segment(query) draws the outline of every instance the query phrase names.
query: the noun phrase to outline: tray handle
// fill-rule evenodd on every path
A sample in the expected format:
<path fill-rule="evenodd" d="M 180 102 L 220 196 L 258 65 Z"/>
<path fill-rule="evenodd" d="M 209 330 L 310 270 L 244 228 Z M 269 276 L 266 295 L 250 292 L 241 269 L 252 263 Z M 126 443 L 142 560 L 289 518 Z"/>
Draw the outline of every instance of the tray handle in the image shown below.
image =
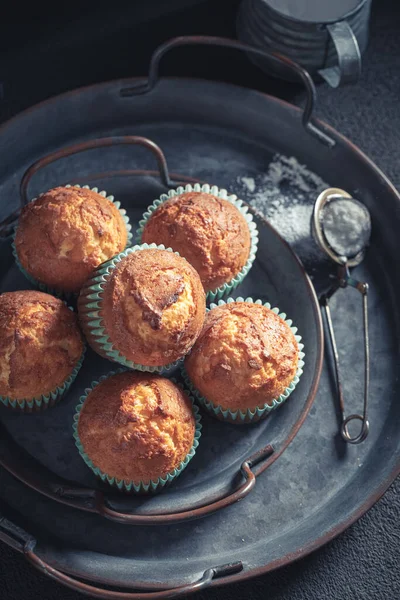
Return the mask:
<path fill-rule="evenodd" d="M 100 138 L 79 143 L 53 152 L 39 159 L 26 170 L 21 180 L 20 189 L 20 207 L 5 219 L 0 225 L 0 238 L 7 237 L 10 233 L 13 227 L 21 209 L 28 203 L 28 187 L 32 178 L 39 170 L 60 159 L 88 150 L 125 144 L 126 145 L 139 145 L 144 147 L 151 151 L 155 157 L 157 161 L 160 178 L 163 184 L 169 188 L 175 185 L 170 178 L 168 166 L 165 156 L 160 147 L 151 140 L 143 137 L 125 135 L 127 136 L 115 136 Z"/>
<path fill-rule="evenodd" d="M 197 581 L 185 585 L 170 589 L 146 592 L 146 587 L 142 584 L 132 584 L 134 588 L 143 590 L 139 592 L 123 592 L 106 589 L 83 582 L 53 567 L 38 556 L 35 552 L 36 542 L 35 538 L 11 522 L 0 514 L 0 539 L 15 549 L 23 553 L 30 564 L 47 576 L 69 588 L 84 594 L 107 600 L 140 600 L 147 599 L 152 600 L 173 598 L 198 591 L 207 587 L 218 577 L 225 577 L 243 571 L 243 565 L 241 561 L 217 566 L 207 569 Z"/>
<path fill-rule="evenodd" d="M 95 505 L 95 512 L 109 519 L 123 524 L 138 525 L 150 525 L 173 524 L 198 518 L 211 514 L 236 502 L 241 500 L 251 492 L 255 485 L 257 474 L 253 473 L 252 467 L 269 457 L 274 453 L 274 449 L 270 443 L 245 460 L 241 465 L 240 472 L 244 477 L 245 481 L 232 493 L 206 505 L 180 512 L 161 514 L 128 514 L 114 510 L 106 503 L 106 499 L 103 492 L 78 488 L 63 488 L 59 486 L 52 491 L 60 498 L 82 499 L 89 496 L 94 499 Z M 261 472 L 267 468 L 268 462 L 258 471 Z"/>
<path fill-rule="evenodd" d="M 21 528 L 11 522 L 0 513 L 0 540 L 4 541 L 8 545 L 20 552 L 24 552 L 27 549 L 33 549 L 36 543 L 36 541 L 34 537 L 27 533 Z"/>
<path fill-rule="evenodd" d="M 252 46 L 248 45 L 237 40 L 213 36 L 180 36 L 172 39 L 159 46 L 154 52 L 151 58 L 148 77 L 146 82 L 127 87 L 122 87 L 119 94 L 123 97 L 127 97 L 145 94 L 151 91 L 155 86 L 159 79 L 159 65 L 162 57 L 172 49 L 178 47 L 192 45 L 198 45 L 215 46 L 235 49 L 240 51 L 271 60 L 277 63 L 287 66 L 302 82 L 306 90 L 306 101 L 302 116 L 302 122 L 305 129 L 322 143 L 330 148 L 334 146 L 336 142 L 319 127 L 312 123 L 311 119 L 317 96 L 315 86 L 311 76 L 304 68 L 287 57 L 275 52 L 271 52 Z"/>

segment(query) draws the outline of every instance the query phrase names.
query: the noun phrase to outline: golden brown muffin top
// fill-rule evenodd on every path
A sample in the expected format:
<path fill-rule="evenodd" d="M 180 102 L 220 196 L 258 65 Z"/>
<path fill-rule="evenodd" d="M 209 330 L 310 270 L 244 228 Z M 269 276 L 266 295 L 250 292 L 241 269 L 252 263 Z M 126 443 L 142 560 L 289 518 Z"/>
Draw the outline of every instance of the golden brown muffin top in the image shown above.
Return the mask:
<path fill-rule="evenodd" d="M 138 483 L 142 481 L 146 483 L 159 477 L 164 477 L 181 463 L 192 447 L 195 433 L 195 419 L 191 403 L 186 394 L 170 380 L 149 373 L 125 372 L 108 377 L 89 393 L 80 414 L 78 425 L 78 434 L 85 451 L 96 467 L 111 477 Z"/>
<path fill-rule="evenodd" d="M 0 395 L 18 400 L 35 398 L 48 394 L 63 383 L 70 375 L 81 357 L 84 347 L 76 316 L 62 301 L 50 295 L 35 291 L 18 291 L 0 294 Z"/>
<path fill-rule="evenodd" d="M 202 332 L 185 362 L 185 366 L 190 378 L 201 394 L 214 404 L 233 411 L 251 409 L 261 406 L 280 396 L 291 382 L 296 374 L 299 348 L 292 331 L 285 321 L 265 306 L 243 302 L 234 302 L 214 308 L 207 314 Z"/>
<path fill-rule="evenodd" d="M 145 226 L 142 237 L 142 242 L 163 244 L 178 252 L 188 260 L 200 275 L 205 291 L 214 290 L 237 275 L 245 265 L 249 257 L 251 241 L 249 227 L 245 219 L 238 209 L 228 201 L 204 192 L 187 192 L 172 198 L 161 204 L 151 216 Z"/>
<path fill-rule="evenodd" d="M 40 196 L 23 208 L 18 224 L 16 235 L 15 244 L 19 260 L 26 271 L 37 280 L 55 289 L 67 292 L 78 292 L 91 273 L 98 265 L 114 256 L 125 248 L 127 241 L 127 230 L 123 218 L 114 203 L 97 193 L 87 189 L 72 187 L 57 187 Z"/>
<path fill-rule="evenodd" d="M 143 249 L 130 254 L 121 261 L 112 272 L 105 285 L 101 313 L 104 325 L 111 342 L 127 359 L 139 364 L 150 366 L 165 365 L 178 359 L 186 354 L 195 342 L 201 330 L 205 314 L 205 295 L 198 274 L 186 260 L 173 252 L 157 249 Z"/>

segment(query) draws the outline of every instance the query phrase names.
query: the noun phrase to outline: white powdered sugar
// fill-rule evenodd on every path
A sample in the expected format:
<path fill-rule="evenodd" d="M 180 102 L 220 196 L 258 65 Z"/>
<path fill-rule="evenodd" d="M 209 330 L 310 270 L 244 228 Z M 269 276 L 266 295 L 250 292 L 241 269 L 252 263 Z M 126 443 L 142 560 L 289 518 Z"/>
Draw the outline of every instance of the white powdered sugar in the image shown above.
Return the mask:
<path fill-rule="evenodd" d="M 255 179 L 251 177 L 242 177 L 241 180 L 242 183 L 246 186 L 249 191 L 253 193 L 255 191 L 256 187 Z"/>
<path fill-rule="evenodd" d="M 265 217 L 290 244 L 295 245 L 302 240 L 310 239 L 311 233 L 311 221 L 313 206 L 317 197 L 322 190 L 330 186 L 304 165 L 298 162 L 296 158 L 275 154 L 265 174 L 253 176 L 239 176 L 235 186 L 239 185 L 238 195 L 249 202 L 255 209 Z"/>

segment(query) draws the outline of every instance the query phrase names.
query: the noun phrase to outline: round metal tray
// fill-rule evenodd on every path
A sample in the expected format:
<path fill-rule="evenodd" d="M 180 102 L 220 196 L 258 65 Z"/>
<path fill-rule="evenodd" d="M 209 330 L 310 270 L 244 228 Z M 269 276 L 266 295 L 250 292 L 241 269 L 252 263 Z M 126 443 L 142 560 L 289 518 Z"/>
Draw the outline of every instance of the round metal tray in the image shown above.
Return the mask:
<path fill-rule="evenodd" d="M 396 264 L 400 207 L 398 194 L 378 169 L 350 142 L 321 122 L 318 126 L 334 144 L 324 144 L 303 127 L 299 109 L 257 92 L 225 84 L 192 80 L 164 79 L 147 95 L 124 97 L 119 91 L 137 82 L 113 82 L 86 88 L 52 99 L 16 117 L 0 129 L 2 174 L 0 184 L 0 220 L 19 206 L 18 187 L 26 168 L 43 155 L 77 142 L 101 136 L 141 135 L 153 139 L 164 150 L 171 172 L 238 191 L 238 176 L 262 176 L 276 152 L 297 158 L 330 184 L 347 190 L 366 204 L 372 215 L 373 237 L 365 262 L 356 271 L 359 278 L 370 282 L 371 397 L 369 438 L 360 446 L 346 446 L 338 435 L 338 418 L 328 361 L 324 367 L 316 399 L 311 407 L 322 357 L 320 317 L 312 288 L 296 258 L 274 230 L 260 220 L 261 240 L 259 256 L 252 271 L 236 295 L 266 298 L 293 317 L 305 342 L 306 370 L 297 389 L 288 402 L 260 425 L 238 428 L 204 418 L 204 433 L 197 456 L 174 486 L 152 499 L 109 498 L 108 505 L 120 511 L 149 514 L 201 505 L 206 497 L 218 498 L 242 484 L 238 472 L 242 461 L 261 447 L 271 443 L 277 456 L 296 432 L 309 409 L 309 416 L 288 448 L 260 475 L 249 497 L 201 520 L 150 527 L 114 523 L 98 515 L 62 505 L 32 490 L 2 468 L 0 498 L 4 518 L 0 518 L 0 537 L 21 551 L 37 566 L 60 581 L 64 578 L 45 564 L 75 577 L 130 589 L 165 590 L 198 582 L 191 590 L 257 575 L 296 559 L 323 544 L 347 527 L 376 501 L 398 473 L 400 461 L 398 383 L 398 313 L 395 300 L 400 282 Z M 113 365 L 89 353 L 82 374 L 64 403 L 42 415 L 19 415 L 2 410 L 1 461 L 25 466 L 24 479 L 44 477 L 52 493 L 58 489 L 60 476 L 82 486 L 98 486 L 77 458 L 70 436 L 72 411 L 81 389 L 93 376 L 111 369 Z M 119 146 L 71 156 L 40 171 L 31 182 L 30 197 L 54 185 L 73 181 L 102 187 L 117 196 L 135 219 L 164 188 L 154 173 L 110 173 L 135 168 L 152 171 L 154 159 L 140 149 Z M 343 355 L 343 373 L 350 411 L 360 409 L 363 370 L 362 366 L 361 321 L 357 296 L 336 297 L 332 303 L 338 342 Z M 1 290 L 29 287 L 13 266 L 8 240 L 1 247 Z M 307 243 L 295 245 L 319 291 L 329 277 L 329 267 L 322 261 L 315 261 Z M 84 495 L 80 502 L 90 507 L 93 500 Z M 168 593 L 181 595 L 188 587 Z M 315 197 L 305 198 L 304 202 L 313 204 Z M 232 562 L 230 568 L 215 568 Z"/>

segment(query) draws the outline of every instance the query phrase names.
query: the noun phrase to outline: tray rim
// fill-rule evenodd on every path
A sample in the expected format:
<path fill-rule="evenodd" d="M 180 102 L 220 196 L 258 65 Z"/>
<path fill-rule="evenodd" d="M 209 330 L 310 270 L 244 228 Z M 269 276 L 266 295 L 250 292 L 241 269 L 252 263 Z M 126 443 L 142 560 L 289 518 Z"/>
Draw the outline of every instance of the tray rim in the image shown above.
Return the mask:
<path fill-rule="evenodd" d="M 332 540 L 363 516 L 384 494 L 393 482 L 400 474 L 400 458 L 389 474 L 359 508 L 352 513 L 347 519 L 331 529 L 325 534 L 305 545 L 299 550 L 258 568 L 245 570 L 238 574 L 213 580 L 209 587 L 214 587 L 247 580 L 267 573 L 303 558 Z M 21 111 L 0 125 L 0 135 L 15 121 L 21 117 L 26 116 L 38 109 L 45 107 L 62 98 L 67 98 L 81 92 L 104 88 L 116 84 L 122 85 L 144 81 L 144 77 L 114 79 L 80 87 L 51 97 Z M 323 120 L 313 117 L 314 121 L 350 150 L 379 177 L 394 197 L 400 202 L 400 193 L 381 169 L 356 145 L 338 131 Z M 266 93 L 242 86 L 218 80 L 190 77 L 163 77 L 159 81 L 191 81 L 199 83 L 203 82 L 208 85 L 222 86 L 233 89 L 244 89 L 265 99 L 269 102 L 277 104 L 294 114 L 301 115 L 302 110 L 294 104 Z M 68 570 L 64 567 L 64 571 L 76 576 L 94 581 L 100 582 L 103 580 L 81 574 L 73 570 Z M 164 586 L 156 584 L 152 585 L 146 584 L 146 588 L 154 590 L 169 589 Z M 118 583 L 119 587 L 128 587 L 127 584 Z"/>

